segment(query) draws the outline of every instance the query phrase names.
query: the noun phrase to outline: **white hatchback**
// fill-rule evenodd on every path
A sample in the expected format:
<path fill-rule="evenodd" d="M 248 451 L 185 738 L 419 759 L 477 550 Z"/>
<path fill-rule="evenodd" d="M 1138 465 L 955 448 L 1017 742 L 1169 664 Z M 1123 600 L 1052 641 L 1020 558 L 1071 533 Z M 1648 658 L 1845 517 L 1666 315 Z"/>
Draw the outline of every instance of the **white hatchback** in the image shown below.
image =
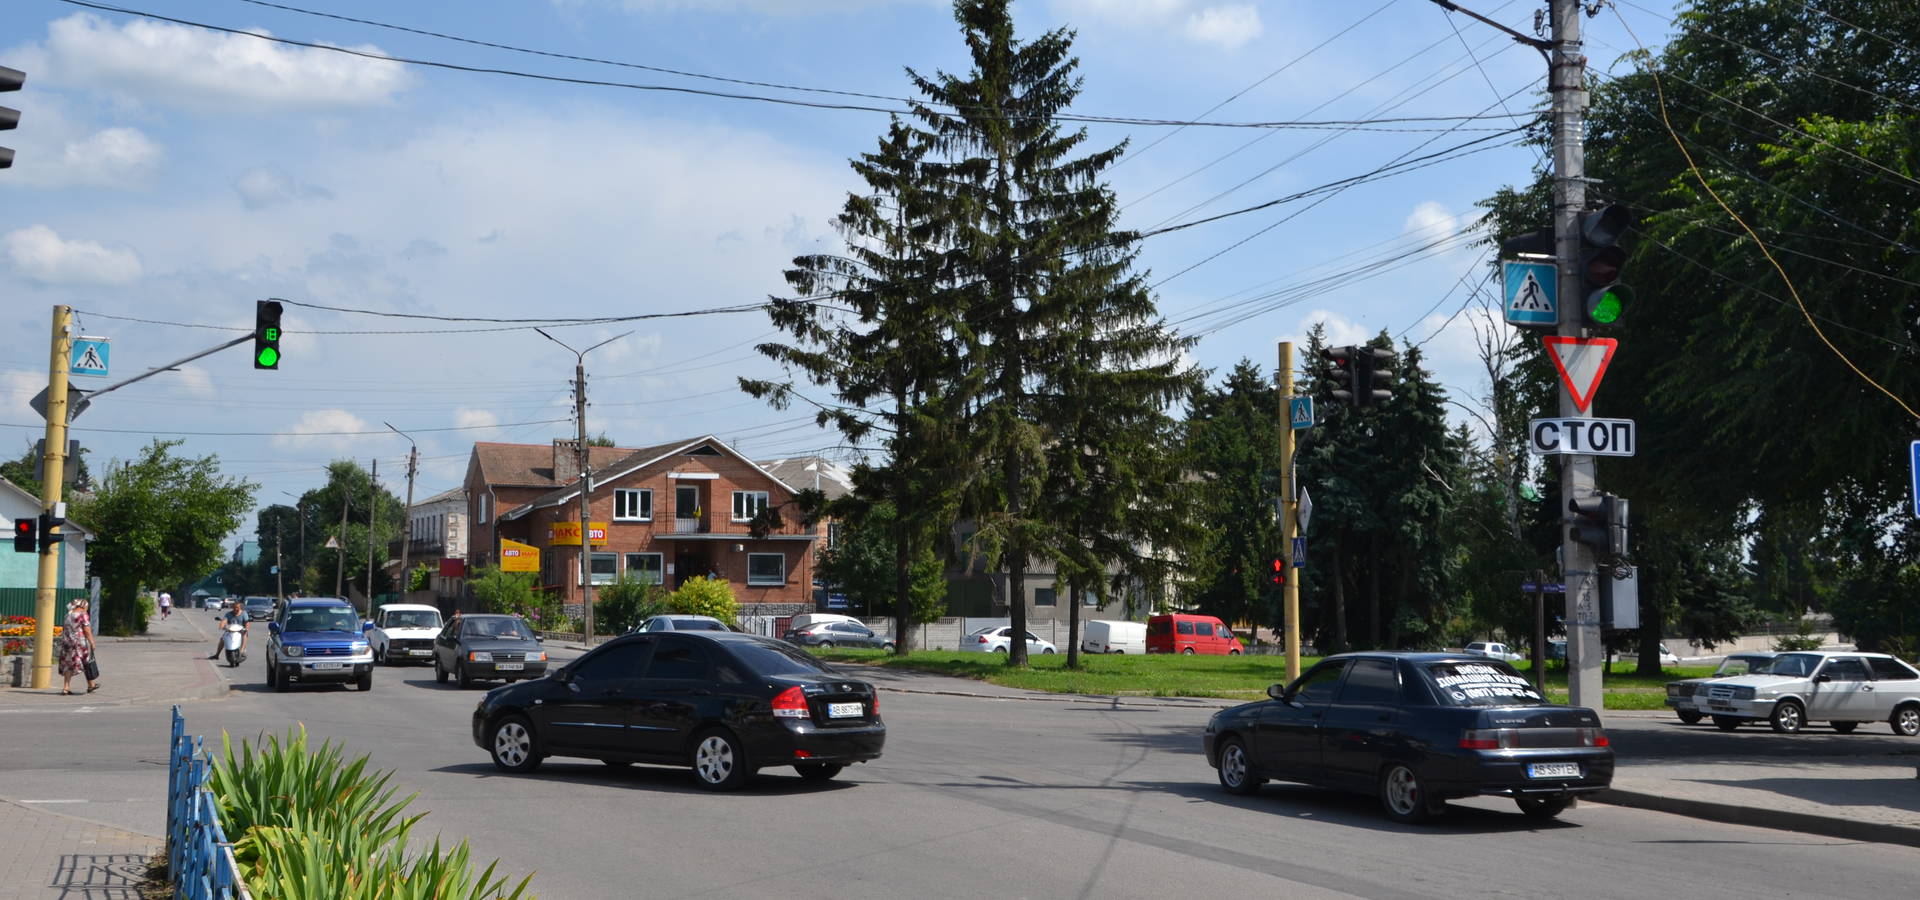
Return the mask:
<path fill-rule="evenodd" d="M 1010 626 L 993 626 L 978 630 L 964 638 L 960 643 L 958 650 L 972 652 L 994 652 L 1005 653 L 1009 652 L 1012 630 Z M 1026 632 L 1027 650 L 1028 654 L 1053 654 L 1057 652 L 1055 645 Z"/>

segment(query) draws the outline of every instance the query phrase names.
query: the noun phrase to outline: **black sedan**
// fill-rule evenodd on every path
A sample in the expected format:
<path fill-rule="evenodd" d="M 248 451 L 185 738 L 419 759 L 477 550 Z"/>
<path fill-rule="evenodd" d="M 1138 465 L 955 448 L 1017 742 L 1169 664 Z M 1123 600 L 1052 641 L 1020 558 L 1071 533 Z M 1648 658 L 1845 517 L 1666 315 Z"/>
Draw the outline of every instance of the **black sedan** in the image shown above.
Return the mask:
<path fill-rule="evenodd" d="M 692 767 L 698 784 L 713 791 L 740 788 L 757 769 L 792 765 L 807 781 L 831 780 L 847 764 L 879 758 L 886 734 L 873 685 L 838 674 L 803 651 L 771 638 L 732 632 L 680 631 L 622 636 L 603 645 L 543 679 L 491 690 L 473 713 L 472 737 L 500 769 L 523 774 L 549 756 L 595 758 L 616 766 L 635 762 Z"/>
<path fill-rule="evenodd" d="M 514 680 L 539 678 L 547 672 L 547 654 L 532 630 L 518 616 L 489 614 L 466 614 L 451 620 L 435 638 L 433 647 L 436 682 L 443 683 L 454 677 L 461 688 L 467 688 L 484 679 Z"/>
<path fill-rule="evenodd" d="M 1250 794 L 1266 780 L 1292 781 L 1377 794 L 1393 819 L 1417 823 L 1443 811 L 1446 799 L 1483 795 L 1511 796 L 1526 815 L 1549 819 L 1566 809 L 1574 797 L 1608 788 L 1615 760 L 1598 716 L 1589 709 L 1548 704 L 1508 663 L 1488 659 L 1441 653 L 1356 653 L 1328 657 L 1290 685 L 1269 687 L 1270 699 L 1224 710 L 1212 716 L 1204 735 L 1204 750 L 1225 791 Z"/>

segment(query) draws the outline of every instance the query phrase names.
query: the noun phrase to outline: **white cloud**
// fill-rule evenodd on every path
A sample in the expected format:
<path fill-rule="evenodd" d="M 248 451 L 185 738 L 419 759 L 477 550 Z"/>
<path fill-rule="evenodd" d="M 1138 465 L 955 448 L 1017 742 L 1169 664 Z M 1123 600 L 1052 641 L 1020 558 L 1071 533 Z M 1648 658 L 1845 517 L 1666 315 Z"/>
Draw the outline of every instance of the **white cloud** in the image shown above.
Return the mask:
<path fill-rule="evenodd" d="M 326 189 L 300 182 L 283 172 L 266 168 L 252 168 L 242 173 L 234 182 L 234 188 L 241 198 L 243 205 L 250 210 L 263 209 L 296 200 L 319 199 L 329 199 L 333 195 Z"/>
<path fill-rule="evenodd" d="M 30 399 L 47 387 L 47 374 L 44 370 L 37 372 L 27 370 L 9 369 L 0 371 L 0 409 L 10 416 L 25 417 L 19 421 L 37 421 L 39 416 L 30 409 Z M 10 458 L 14 451 L 1 449 Z M 42 355 L 46 354 L 42 337 Z"/>
<path fill-rule="evenodd" d="M 340 432 L 362 432 L 375 430 L 364 420 L 343 409 L 308 410 L 291 426 L 270 440 L 274 447 L 286 449 L 320 448 L 336 452 L 343 452 L 360 444 L 363 438 L 346 435 Z"/>
<path fill-rule="evenodd" d="M 17 148 L 16 166 L 7 173 L 8 185 L 51 189 L 78 187 L 141 188 L 149 186 L 164 156 L 161 146 L 140 129 L 128 126 L 97 126 L 81 120 L 58 95 L 48 93 L 37 96 L 31 110 L 31 127 L 9 135 L 8 145 Z"/>
<path fill-rule="evenodd" d="M 1448 211 L 1445 205 L 1435 201 L 1426 201 L 1417 205 L 1405 220 L 1404 227 L 1407 232 L 1416 234 L 1439 236 L 1458 229 L 1463 224 L 1459 218 Z"/>
<path fill-rule="evenodd" d="M 731 12 L 746 10 L 768 14 L 803 15 L 846 12 L 861 9 L 907 3 L 928 4 L 934 0 L 550 0 L 554 6 L 564 9 L 574 9 L 582 7 L 611 6 L 638 13 L 673 12 L 684 10 L 698 12 Z"/>
<path fill-rule="evenodd" d="M 5 234 L 0 240 L 14 269 L 26 278 L 47 284 L 91 284 L 120 285 L 131 283 L 142 275 L 140 258 L 129 248 L 111 248 L 91 241 L 62 239 L 50 226 L 34 225 Z"/>
<path fill-rule="evenodd" d="M 469 408 L 460 408 L 455 411 L 453 416 L 454 426 L 462 428 L 480 428 L 498 425 L 500 421 L 498 414 L 488 410 Z"/>
<path fill-rule="evenodd" d="M 118 25 L 84 11 L 50 23 L 44 49 L 45 80 L 54 84 L 70 84 L 112 91 L 148 102 L 216 112 L 231 112 L 237 108 L 279 112 L 362 107 L 387 103 L 414 80 L 401 63 L 360 57 L 329 50 L 285 46 L 247 35 L 214 33 L 190 27 L 134 19 Z M 355 45 L 353 50 L 382 55 L 373 45 Z"/>
<path fill-rule="evenodd" d="M 161 148 L 138 129 L 129 127 L 110 127 L 65 145 L 59 163 L 65 168 L 72 183 L 97 186 L 120 186 L 145 182 L 157 167 L 162 155 Z"/>
<path fill-rule="evenodd" d="M 215 396 L 215 389 L 208 371 L 200 366 L 187 365 L 178 367 L 177 381 L 190 395 L 209 398 Z"/>
<path fill-rule="evenodd" d="M 1055 8 L 1071 25 L 1085 22 L 1108 23 L 1124 28 L 1180 35 L 1191 41 L 1233 50 L 1262 35 L 1264 27 L 1256 7 L 1246 3 L 1209 5 L 1193 0 L 1056 0 Z"/>
<path fill-rule="evenodd" d="M 1323 339 L 1328 346 L 1336 346 L 1366 343 L 1377 335 L 1377 331 L 1333 311 L 1317 309 L 1302 316 L 1293 334 L 1280 336 L 1277 341 L 1291 341 L 1296 347 L 1296 357 L 1300 356 L 1307 344 L 1307 335 L 1315 324 L 1323 325 L 1326 330 Z"/>
<path fill-rule="evenodd" d="M 1236 49 L 1263 34 L 1263 26 L 1257 10 L 1251 5 L 1240 4 L 1202 8 L 1187 16 L 1184 28 L 1185 35 L 1196 42 L 1216 45 L 1229 50 Z"/>

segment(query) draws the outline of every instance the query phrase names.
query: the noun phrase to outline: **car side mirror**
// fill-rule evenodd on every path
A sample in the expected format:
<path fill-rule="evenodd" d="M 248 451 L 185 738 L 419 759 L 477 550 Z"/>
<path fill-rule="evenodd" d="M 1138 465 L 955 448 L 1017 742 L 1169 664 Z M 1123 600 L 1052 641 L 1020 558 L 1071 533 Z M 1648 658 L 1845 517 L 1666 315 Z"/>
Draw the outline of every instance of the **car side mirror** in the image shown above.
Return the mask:
<path fill-rule="evenodd" d="M 1267 695 L 1272 699 L 1278 701 L 1285 702 L 1289 702 L 1289 696 L 1286 689 L 1286 685 L 1279 683 L 1269 684 L 1267 691 Z"/>
<path fill-rule="evenodd" d="M 371 631 L 375 628 L 375 624 L 371 620 L 363 621 L 361 628 L 362 633 Z"/>
<path fill-rule="evenodd" d="M 1831 682 L 1833 679 L 1831 675 L 1826 673 L 1819 674 L 1821 675 L 1816 676 L 1814 680 L 1819 683 Z"/>
<path fill-rule="evenodd" d="M 270 621 L 268 625 L 268 630 L 275 635 L 280 634 L 282 630 L 280 623 L 276 621 Z"/>

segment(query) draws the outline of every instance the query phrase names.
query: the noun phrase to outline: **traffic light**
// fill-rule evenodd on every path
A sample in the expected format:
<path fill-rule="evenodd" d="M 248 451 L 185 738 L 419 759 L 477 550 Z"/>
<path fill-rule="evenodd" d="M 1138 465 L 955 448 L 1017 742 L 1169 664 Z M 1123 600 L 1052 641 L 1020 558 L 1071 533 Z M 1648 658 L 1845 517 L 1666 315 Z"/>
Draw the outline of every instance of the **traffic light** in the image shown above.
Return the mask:
<path fill-rule="evenodd" d="M 20 90 L 24 83 L 26 73 L 0 65 L 0 93 Z M 18 111 L 9 107 L 0 106 L 0 130 L 10 130 L 16 128 L 20 115 Z M 0 169 L 10 168 L 15 152 L 9 147 L 0 147 Z"/>
<path fill-rule="evenodd" d="M 284 308 L 280 302 L 269 300 L 256 302 L 256 326 L 254 334 L 255 352 L 254 365 L 255 369 L 277 369 L 280 361 L 281 316 Z"/>
<path fill-rule="evenodd" d="M 1632 213 L 1626 205 L 1614 204 L 1587 213 L 1581 220 L 1581 253 L 1579 268 L 1584 293 L 1583 312 L 1585 325 L 1592 327 L 1608 327 L 1617 323 L 1632 295 L 1631 289 L 1619 281 L 1628 253 L 1617 243 L 1632 222 Z"/>
<path fill-rule="evenodd" d="M 1573 539 L 1591 547 L 1602 560 L 1624 560 L 1628 554 L 1629 500 L 1604 492 L 1583 499 L 1569 499 L 1568 506 L 1573 518 L 1570 524 Z"/>
<path fill-rule="evenodd" d="M 1378 405 L 1389 399 L 1391 394 L 1385 385 L 1386 380 L 1392 376 L 1393 372 L 1389 365 L 1395 358 L 1394 352 L 1385 348 L 1359 347 L 1357 357 L 1360 386 L 1356 395 L 1360 406 Z"/>
<path fill-rule="evenodd" d="M 1269 585 L 1273 587 L 1283 587 L 1286 583 L 1286 560 L 1284 555 L 1275 554 L 1269 558 L 1267 575 Z"/>
<path fill-rule="evenodd" d="M 1356 348 L 1348 346 L 1322 348 L 1320 355 L 1331 362 L 1333 366 L 1331 376 L 1336 386 L 1330 395 L 1336 400 L 1357 407 L 1361 404 L 1356 400 L 1360 391 L 1360 387 L 1355 359 Z"/>
<path fill-rule="evenodd" d="M 65 534 L 53 531 L 54 526 L 64 526 L 66 521 L 63 515 L 42 512 L 38 520 L 38 533 L 37 550 L 45 553 L 64 540 Z M 64 503 L 58 504 L 64 511 Z"/>
<path fill-rule="evenodd" d="M 31 553 L 38 552 L 38 524 L 36 519 L 30 518 L 15 518 L 14 523 L 14 548 L 16 552 L 24 552 Z"/>

